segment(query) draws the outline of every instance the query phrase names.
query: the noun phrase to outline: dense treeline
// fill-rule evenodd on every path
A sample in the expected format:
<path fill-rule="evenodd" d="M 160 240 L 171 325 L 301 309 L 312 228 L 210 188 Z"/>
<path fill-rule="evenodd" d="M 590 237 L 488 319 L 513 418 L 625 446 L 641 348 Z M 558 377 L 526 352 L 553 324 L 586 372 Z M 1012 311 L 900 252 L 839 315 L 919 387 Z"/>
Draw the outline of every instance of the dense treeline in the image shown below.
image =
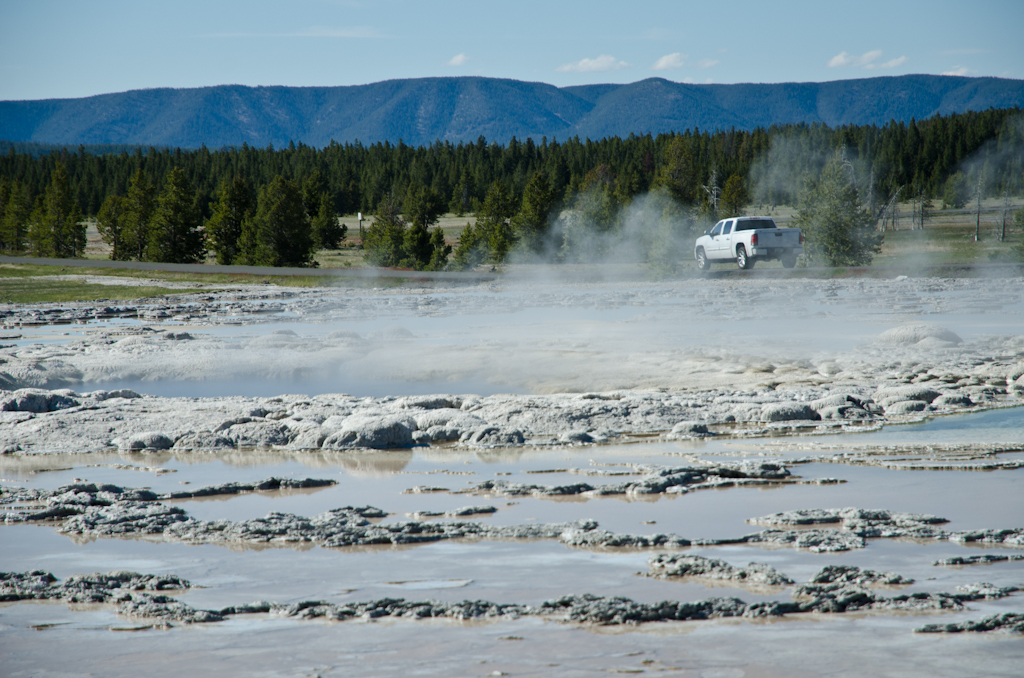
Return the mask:
<path fill-rule="evenodd" d="M 841 149 L 863 201 L 873 210 L 902 186 L 902 195 L 935 198 L 956 205 L 981 189 L 984 195 L 1024 193 L 1024 117 L 1017 108 L 939 116 L 919 122 L 833 128 L 812 123 L 754 129 L 605 138 L 600 140 L 518 141 L 500 147 L 481 138 L 474 144 L 441 143 L 415 148 L 402 144 L 332 144 L 322 149 L 290 144 L 288 148 L 170 149 L 154 148 L 96 154 L 85 149 L 19 152 L 12 145 L 0 161 L 0 247 L 20 250 L 31 215 L 43 209 L 49 187 L 60 172 L 68 197 L 80 215 L 120 219 L 125 220 L 123 244 L 119 258 L 157 258 L 171 251 L 188 261 L 197 258 L 202 246 L 189 239 L 179 242 L 165 209 L 160 226 L 174 245 L 153 244 L 157 202 L 164 196 L 195 226 L 205 224 L 205 236 L 221 261 L 278 262 L 267 243 L 274 219 L 302 219 L 301 231 L 310 230 L 310 247 L 338 242 L 336 214 L 379 211 L 387 198 L 387 214 L 409 218 L 410 206 L 427 199 L 430 214 L 411 220 L 418 234 L 382 260 L 396 265 L 402 262 L 430 266 L 429 232 L 438 212 L 477 213 L 481 224 L 462 244 L 462 262 L 474 263 L 468 252 L 486 242 L 487 258 L 499 260 L 516 244 L 540 253 L 551 213 L 572 206 L 585 213 L 589 224 L 610 228 L 621 208 L 655 188 L 711 217 L 749 203 L 797 204 L 807 177 L 818 176 L 837 149 Z M 153 204 L 123 218 L 117 201 L 131 201 L 133 189 Z M 291 263 L 309 262 L 311 255 L 303 244 L 303 253 L 284 258 Z M 560 240 L 562 247 L 573 237 L 571 223 Z"/>

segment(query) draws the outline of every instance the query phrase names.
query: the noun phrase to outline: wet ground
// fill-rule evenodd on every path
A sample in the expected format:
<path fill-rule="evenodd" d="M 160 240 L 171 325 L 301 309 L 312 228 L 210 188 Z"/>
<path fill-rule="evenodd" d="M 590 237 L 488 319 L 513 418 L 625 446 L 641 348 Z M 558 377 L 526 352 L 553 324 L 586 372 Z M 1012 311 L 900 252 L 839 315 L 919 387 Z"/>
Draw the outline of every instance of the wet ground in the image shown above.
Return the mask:
<path fill-rule="evenodd" d="M 938 618 L 954 621 L 1021 609 L 1019 597 L 972 603 L 969 611 L 937 615 L 849 614 L 761 621 L 737 620 L 657 624 L 631 629 L 582 628 L 531 619 L 485 623 L 442 621 L 326 622 L 290 620 L 268 615 L 160 630 L 139 619 L 120 619 L 110 608 L 20 603 L 0 607 L 5 675 L 74 674 L 85 662 L 105 675 L 164 674 L 213 669 L 269 675 L 488 675 L 497 670 L 513 675 L 591 675 L 610 671 L 668 671 L 682 675 L 819 675 L 827 668 L 839 675 L 962 675 L 982 668 L 987 675 L 1015 675 L 1024 645 L 1019 637 L 998 634 L 972 637 L 922 636 L 913 630 Z M 5 485 L 53 489 L 77 478 L 168 492 L 188 487 L 282 476 L 329 478 L 339 483 L 323 489 L 258 493 L 173 502 L 197 518 L 243 520 L 278 511 L 310 516 L 338 506 L 371 504 L 392 514 L 387 521 L 406 520 L 409 513 L 491 504 L 498 512 L 478 519 L 504 525 L 594 519 L 611 531 L 645 534 L 671 532 L 691 538 L 740 536 L 756 530 L 746 519 L 797 508 L 863 507 L 936 514 L 949 519 L 950 530 L 1017 526 L 1024 515 L 1024 469 L 991 472 L 899 471 L 854 465 L 811 463 L 792 467 L 801 478 L 839 477 L 845 484 L 721 489 L 632 501 L 615 498 L 553 499 L 458 494 L 459 490 L 488 478 L 549 484 L 602 479 L 583 472 L 628 472 L 636 464 L 678 464 L 685 459 L 774 455 L 773 441 L 715 441 L 544 449 L 445 450 L 441 449 L 325 455 L 235 451 L 229 454 L 89 455 L 87 461 L 70 456 L 0 461 Z M 339 549 L 274 547 L 242 548 L 109 538 L 75 540 L 46 525 L 3 526 L 0 571 L 44 569 L 58 576 L 116 570 L 178 574 L 199 587 L 177 597 L 196 608 L 211 609 L 262 599 L 285 603 L 314 599 L 337 603 L 392 597 L 456 601 L 470 599 L 536 604 L 571 592 L 625 597 L 644 602 L 734 596 L 747 601 L 791 599 L 791 587 L 762 587 L 696 580 L 659 580 L 638 576 L 657 549 L 576 549 L 551 541 L 512 542 L 467 540 L 411 546 Z M 864 549 L 835 554 L 750 546 L 693 547 L 685 552 L 724 560 L 735 566 L 761 561 L 803 583 L 825 565 L 849 565 L 897 573 L 917 581 L 899 592 L 942 591 L 980 581 L 1006 586 L 1024 584 L 1022 562 L 955 568 L 933 566 L 933 561 L 954 556 L 1018 551 L 877 538 Z M 1024 409 L 934 419 L 928 423 L 842 437 L 851 449 L 908 439 L 942 443 L 965 439 L 1024 443 Z M 406 489 L 426 485 L 449 488 L 449 492 L 410 494 Z M 63 649 L 58 657 L 46 652 L 55 642 Z M 158 658 L 188 654 L 170 665 Z"/>
<path fill-rule="evenodd" d="M 597 286 L 551 293 L 447 290 L 429 293 L 302 296 L 278 314 L 242 316 L 241 325 L 172 315 L 159 323 L 127 319 L 66 325 L 7 326 L 5 344 L 62 348 L 80 340 L 92 342 L 75 359 L 92 381 L 74 388 L 131 386 L 157 396 L 270 395 L 281 390 L 254 366 L 275 355 L 297 372 L 295 392 L 314 393 L 344 377 L 355 395 L 551 390 L 551 385 L 594 386 L 621 380 L 671 387 L 680 378 L 660 373 L 694 351 L 736 353 L 750 364 L 778 354 L 795 363 L 805 354 L 816 361 L 802 369 L 822 377 L 836 359 L 893 371 L 876 348 L 857 349 L 897 322 L 923 317 L 958 332 L 968 344 L 993 336 L 1024 336 L 1020 290 L 1000 296 L 974 283 L 814 284 L 806 299 L 783 281 L 771 292 L 802 306 L 774 315 L 760 307 L 773 296 L 714 283 L 685 298 L 677 290 L 651 283 L 636 291 Z M 163 492 L 272 477 L 329 478 L 335 486 L 168 501 L 198 519 L 242 521 L 277 511 L 309 516 L 343 506 L 375 506 L 390 514 L 384 522 L 406 521 L 416 512 L 444 512 L 468 506 L 494 506 L 495 513 L 466 518 L 500 526 L 592 519 L 616 534 L 674 533 L 690 539 L 739 537 L 762 529 L 747 520 L 787 510 L 852 507 L 932 514 L 948 519 L 949 531 L 1024 527 L 1024 469 L 926 470 L 930 465 L 1024 458 L 1024 407 L 1004 407 L 858 433 L 637 442 L 622 444 L 472 449 L 454 444 L 381 451 L 301 451 L 277 449 L 0 456 L 0 483 L 7 488 L 54 489 L 78 479 Z M 208 624 L 155 625 L 151 619 L 120 617 L 112 606 L 25 602 L 0 604 L 0 671 L 4 676 L 240 674 L 265 676 L 488 675 L 604 675 L 610 672 L 715 677 L 853 675 L 931 676 L 1021 675 L 1024 639 L 1015 634 L 919 634 L 921 626 L 1024 611 L 1024 593 L 970 603 L 964 611 L 922 614 L 869 612 L 595 627 L 535 618 L 481 622 L 400 619 L 333 622 L 257 613 Z M 316 599 L 332 603 L 393 598 L 532 604 L 572 593 L 627 597 L 642 602 L 734 596 L 748 602 L 792 599 L 794 586 L 763 587 L 725 581 L 644 578 L 648 558 L 667 549 L 574 548 L 556 540 L 454 540 L 416 545 L 359 547 L 194 545 L 157 538 L 68 537 L 51 524 L 0 524 L 0 572 L 47 570 L 57 577 L 118 570 L 183 576 L 197 587 L 174 596 L 197 609 L 215 609 L 264 599 L 284 604 Z M 683 549 L 739 567 L 764 562 L 802 584 L 828 564 L 900 573 L 916 581 L 891 593 L 953 592 L 960 585 L 1024 586 L 1024 560 L 965 567 L 935 566 L 937 559 L 984 554 L 1020 554 L 1021 549 L 878 537 L 862 548 L 833 554 L 750 544 Z M 799 479 L 839 479 L 842 483 L 734 487 L 641 497 L 507 497 L 466 491 L 486 479 L 549 485 L 618 483 L 640 465 L 679 466 L 746 459 L 783 461 Z M 97 331 L 133 332 L 142 326 L 193 333 L 200 351 L 176 341 L 166 354 L 106 354 Z M 186 369 L 190 350 L 206 369 L 224 356 L 255 356 L 208 373 Z M 335 372 L 318 382 L 303 371 L 320 359 Z"/>

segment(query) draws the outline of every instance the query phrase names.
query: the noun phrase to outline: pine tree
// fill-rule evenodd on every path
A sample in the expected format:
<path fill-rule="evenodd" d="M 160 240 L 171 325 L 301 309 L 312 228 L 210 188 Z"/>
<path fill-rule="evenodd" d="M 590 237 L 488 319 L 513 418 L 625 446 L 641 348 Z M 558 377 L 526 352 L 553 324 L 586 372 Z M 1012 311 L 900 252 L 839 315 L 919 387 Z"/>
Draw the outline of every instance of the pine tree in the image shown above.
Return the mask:
<path fill-rule="evenodd" d="M 206 249 L 205 234 L 202 227 L 200 214 L 195 206 L 195 193 L 182 170 L 174 166 L 168 174 L 154 213 L 150 230 L 146 258 L 150 261 L 177 263 L 193 263 L 201 261 L 205 256 Z"/>
<path fill-rule="evenodd" d="M 387 195 L 382 199 L 374 213 L 374 223 L 364 231 L 363 245 L 367 261 L 377 266 L 388 267 L 398 266 L 407 256 L 405 248 L 407 227 L 400 211 L 398 199 L 391 195 Z"/>
<path fill-rule="evenodd" d="M 0 246 L 6 252 L 20 252 L 26 249 L 27 228 L 31 213 L 31 204 L 27 186 L 16 180 L 10 182 L 2 216 L 0 220 Z"/>
<path fill-rule="evenodd" d="M 481 264 L 486 256 L 486 245 L 479 228 L 475 228 L 468 222 L 460 234 L 454 253 L 454 267 L 460 270 L 472 270 Z"/>
<path fill-rule="evenodd" d="M 551 213 L 554 206 L 554 197 L 547 174 L 543 172 L 536 172 L 525 188 L 520 209 L 511 222 L 514 234 L 521 245 L 527 251 L 539 254 L 545 249 L 550 225 Z"/>
<path fill-rule="evenodd" d="M 671 197 L 682 204 L 689 205 L 695 202 L 698 188 L 698 172 L 697 165 L 690 147 L 689 139 L 679 134 L 671 140 L 665 149 L 663 163 L 654 180 L 653 187 L 666 189 Z"/>
<path fill-rule="evenodd" d="M 830 266 L 858 266 L 870 264 L 874 254 L 880 251 L 883 235 L 872 227 L 874 222 L 869 211 L 860 206 L 858 191 L 850 181 L 849 173 L 844 166 L 841 157 L 837 152 L 826 164 L 819 177 L 809 179 L 793 224 L 802 229 L 805 239 L 805 251 L 811 260 L 822 262 Z"/>
<path fill-rule="evenodd" d="M 740 215 L 743 209 L 749 202 L 749 197 L 744 180 L 739 174 L 733 174 L 726 182 L 721 193 L 720 204 L 720 210 L 719 217 L 726 218 Z"/>
<path fill-rule="evenodd" d="M 417 188 L 410 188 L 405 201 L 404 216 L 413 220 L 405 234 L 403 247 L 404 257 L 400 265 L 421 270 L 428 268 L 431 264 L 434 246 L 429 228 L 437 222 L 445 207 L 441 195 L 431 187 L 421 186 Z"/>
<path fill-rule="evenodd" d="M 217 204 L 210 219 L 205 224 L 206 236 L 216 256 L 218 264 L 225 265 L 235 263 L 239 256 L 239 243 L 242 233 L 242 227 L 245 220 L 251 217 L 254 210 L 254 203 L 250 186 L 244 178 L 236 175 L 230 182 L 226 180 L 222 183 Z"/>
<path fill-rule="evenodd" d="M 448 258 L 452 251 L 452 246 L 445 243 L 443 230 L 439 227 L 436 227 L 431 234 L 431 254 L 429 263 L 425 270 L 436 271 L 440 271 L 445 269 L 448 263 Z"/>
<path fill-rule="evenodd" d="M 83 253 L 86 245 L 86 228 L 84 224 L 79 224 L 81 217 L 77 203 L 72 196 L 64 164 L 59 160 L 51 174 L 51 180 L 32 215 L 28 233 L 30 246 L 37 256 L 68 258 L 80 257 Z"/>
<path fill-rule="evenodd" d="M 970 189 L 968 185 L 966 177 L 963 172 L 958 171 L 950 175 L 945 182 L 942 195 L 943 205 L 944 209 L 952 207 L 958 209 L 965 206 L 970 197 Z"/>
<path fill-rule="evenodd" d="M 488 250 L 488 259 L 493 263 L 502 263 L 514 243 L 514 235 L 510 222 L 512 217 L 516 212 L 512 197 L 505 183 L 499 180 L 493 183 L 478 214 L 476 231 L 481 243 L 485 244 Z"/>
<path fill-rule="evenodd" d="M 127 202 L 125 198 L 112 193 L 104 201 L 99 210 L 97 217 L 97 229 L 103 241 L 112 247 L 110 258 L 114 260 L 124 260 L 128 258 L 125 251 L 124 234 Z"/>
<path fill-rule="evenodd" d="M 308 266 L 312 264 L 314 251 L 310 223 L 303 204 L 301 190 L 295 182 L 278 175 L 259 191 L 255 215 L 244 220 L 239 253 L 240 263 L 263 266 Z"/>
<path fill-rule="evenodd" d="M 124 259 L 144 260 L 148 244 L 150 225 L 155 207 L 155 190 L 147 175 L 139 168 L 133 175 L 125 201 L 124 212 L 124 227 L 122 231 L 124 246 Z"/>
<path fill-rule="evenodd" d="M 342 240 L 346 237 L 347 227 L 339 222 L 330 198 L 325 192 L 321 197 L 318 211 L 312 218 L 312 235 L 315 249 L 337 249 Z"/>

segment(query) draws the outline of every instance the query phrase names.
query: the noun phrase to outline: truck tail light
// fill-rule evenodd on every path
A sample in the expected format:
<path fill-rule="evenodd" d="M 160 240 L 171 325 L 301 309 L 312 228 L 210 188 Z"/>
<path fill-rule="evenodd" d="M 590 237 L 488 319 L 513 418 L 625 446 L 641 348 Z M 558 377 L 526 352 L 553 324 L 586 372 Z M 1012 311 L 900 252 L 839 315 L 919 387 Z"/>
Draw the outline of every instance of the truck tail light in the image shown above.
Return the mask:
<path fill-rule="evenodd" d="M 753 233 L 751 237 L 751 245 L 753 246 L 757 246 L 758 244 L 758 235 L 757 233 Z"/>
<path fill-rule="evenodd" d="M 801 246 L 804 242 L 804 236 L 802 232 L 802 230 L 799 235 L 799 243 Z"/>

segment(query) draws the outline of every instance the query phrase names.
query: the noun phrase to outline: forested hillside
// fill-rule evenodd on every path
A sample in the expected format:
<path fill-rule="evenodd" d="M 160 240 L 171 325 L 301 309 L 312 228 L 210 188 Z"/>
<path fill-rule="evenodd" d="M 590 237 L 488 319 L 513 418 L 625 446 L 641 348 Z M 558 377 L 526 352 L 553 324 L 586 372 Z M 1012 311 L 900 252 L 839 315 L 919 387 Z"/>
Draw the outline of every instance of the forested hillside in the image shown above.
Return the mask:
<path fill-rule="evenodd" d="M 818 171 L 830 151 L 845 146 L 863 181 L 880 195 L 899 185 L 909 194 L 923 193 L 940 198 L 948 178 L 961 169 L 971 181 L 977 168 L 984 168 L 986 192 L 994 195 L 1008 189 L 1014 196 L 1024 191 L 1021 162 L 1024 139 L 1024 116 L 1019 108 L 942 116 L 904 123 L 839 127 L 799 124 L 714 132 L 690 130 L 681 133 L 535 143 L 529 139 L 501 145 L 479 138 L 473 143 L 435 143 L 417 148 L 403 144 L 332 144 L 322 149 L 294 143 L 279 149 L 243 147 L 216 151 L 157 148 L 116 149 L 0 144 L 0 177 L 21 184 L 31 202 L 42 194 L 58 159 L 67 167 L 71 191 L 83 215 L 95 215 L 108 195 L 125 195 L 131 175 L 141 169 L 160 191 L 170 169 L 180 167 L 198 193 L 201 209 L 209 215 L 209 204 L 223 182 L 239 175 L 256 188 L 281 175 L 301 182 L 315 170 L 321 172 L 336 210 L 341 214 L 372 210 L 387 193 L 403 199 L 410 187 L 429 186 L 443 196 L 454 212 L 475 212 L 493 181 L 503 181 L 518 201 L 533 173 L 547 172 L 558 199 L 578 191 L 590 171 L 603 166 L 621 202 L 650 189 L 656 174 L 666 165 L 666 151 L 677 139 L 685 145 L 693 161 L 692 186 L 707 184 L 713 169 L 721 184 L 734 173 L 744 178 L 754 200 L 793 203 L 805 174 Z"/>
<path fill-rule="evenodd" d="M 504 146 L 513 138 L 585 139 L 704 130 L 752 129 L 795 123 L 822 123 L 831 127 L 908 122 L 945 114 L 1024 106 L 1024 80 L 912 75 L 816 83 L 694 85 L 654 78 L 623 85 L 596 85 L 559 88 L 543 83 L 476 77 L 395 80 L 349 87 L 248 87 L 232 85 L 205 88 L 140 90 L 78 99 L 0 102 L 0 140 L 64 144 L 122 144 L 189 148 L 234 146 L 281 147 L 292 141 L 319 148 L 331 143 L 386 142 L 423 146 L 436 142 L 473 142 L 481 135 Z"/>
<path fill-rule="evenodd" d="M 32 146 L 21 152 L 12 144 L 0 158 L 0 249 L 53 254 L 77 255 L 78 234 L 43 229 L 50 241 L 33 240 L 33 229 L 44 223 L 74 223 L 73 215 L 98 215 L 102 224 L 136 222 L 134 241 L 118 250 L 119 258 L 200 260 L 204 245 L 214 247 L 221 261 L 279 262 L 280 232 L 299 223 L 303 246 L 286 261 L 301 264 L 311 261 L 310 248 L 336 243 L 345 234 L 335 232 L 338 213 L 374 212 L 403 235 L 409 219 L 418 229 L 414 238 L 379 259 L 387 265 L 440 266 L 443 262 L 428 263 L 442 240 L 430 245 L 428 229 L 442 212 L 476 213 L 484 231 L 467 235 L 465 254 L 473 247 L 500 261 L 515 246 L 531 248 L 538 254 L 553 245 L 544 239 L 553 217 L 568 207 L 582 215 L 582 231 L 565 230 L 558 238 L 558 257 L 584 247 L 587 228 L 606 234 L 620 229 L 620 215 L 642 196 L 659 195 L 659 212 L 670 219 L 694 229 L 699 221 L 734 212 L 749 204 L 797 204 L 807 180 L 816 178 L 837 156 L 865 209 L 872 214 L 900 190 L 903 199 L 934 199 L 956 207 L 977 195 L 1020 195 L 1024 190 L 1024 117 L 1020 108 L 938 116 L 926 120 L 833 128 L 820 124 L 789 124 L 751 130 L 703 131 L 556 142 L 512 139 L 508 144 L 436 142 L 419 148 L 401 144 L 331 144 L 321 150 L 301 143 L 280 149 L 243 147 L 213 151 L 153 148 L 103 153 Z M 260 222 L 274 245 L 241 236 L 247 218 L 252 229 Z M 164 223 L 167 242 L 154 240 L 151 224 Z M 483 259 L 463 256 L 462 265 L 471 265 Z M 642 226 L 636 238 L 649 236 Z"/>

